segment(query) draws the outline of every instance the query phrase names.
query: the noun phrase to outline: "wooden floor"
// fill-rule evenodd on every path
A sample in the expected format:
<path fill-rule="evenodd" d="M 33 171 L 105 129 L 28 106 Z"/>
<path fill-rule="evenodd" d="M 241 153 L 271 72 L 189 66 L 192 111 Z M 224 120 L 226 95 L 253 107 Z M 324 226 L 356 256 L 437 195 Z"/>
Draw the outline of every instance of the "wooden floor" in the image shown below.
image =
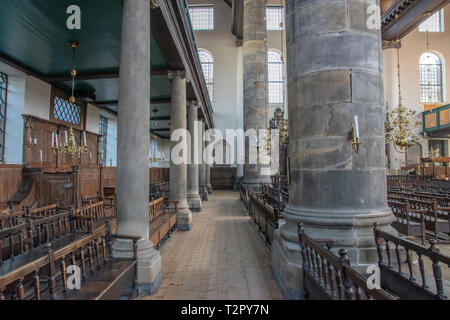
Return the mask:
<path fill-rule="evenodd" d="M 202 300 L 217 299 L 221 300 L 232 299 L 242 300 L 263 299 L 284 299 L 272 275 L 270 267 L 270 253 L 248 216 L 244 214 L 238 192 L 224 191 L 215 191 L 209 197 L 209 201 L 204 202 L 203 212 L 193 212 L 193 229 L 188 232 L 175 232 L 169 242 L 165 244 L 161 250 L 163 277 L 162 285 L 156 294 L 143 299 L 167 299 L 182 300 L 187 299 Z"/>

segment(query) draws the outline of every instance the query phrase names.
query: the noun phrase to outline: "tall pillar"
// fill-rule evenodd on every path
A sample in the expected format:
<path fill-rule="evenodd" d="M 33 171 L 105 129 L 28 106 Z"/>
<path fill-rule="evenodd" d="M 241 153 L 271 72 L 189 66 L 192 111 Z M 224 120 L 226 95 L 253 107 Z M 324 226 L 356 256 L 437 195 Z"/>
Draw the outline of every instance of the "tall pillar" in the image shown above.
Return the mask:
<path fill-rule="evenodd" d="M 202 201 L 199 194 L 199 161 L 202 155 L 200 154 L 201 134 L 200 129 L 198 125 L 198 106 L 196 101 L 190 101 L 188 109 L 188 130 L 191 136 L 191 162 L 187 166 L 187 200 L 191 211 L 196 211 L 198 212 L 202 210 Z"/>
<path fill-rule="evenodd" d="M 244 119 L 244 130 L 253 129 L 258 133 L 260 129 L 264 129 L 267 127 L 266 120 L 266 62 L 266 48 L 267 34 L 265 16 L 266 18 L 266 0 L 244 0 L 244 7 L 243 44 L 243 55 Z M 246 152 L 244 170 L 243 184 L 254 189 L 258 189 L 261 183 L 270 183 L 270 167 L 259 164 L 249 164 L 249 142 L 246 138 L 245 148 Z"/>
<path fill-rule="evenodd" d="M 154 294 L 158 289 L 161 282 L 161 258 L 158 250 L 152 249 L 153 245 L 149 239 L 149 214 L 148 205 L 149 167 L 148 163 L 150 124 L 150 4 L 148 0 L 123 0 L 122 31 L 123 36 L 121 40 L 118 123 L 117 186 L 117 234 L 140 236 L 142 237 L 138 244 L 138 252 L 137 278 L 139 295 L 144 296 Z M 118 240 L 114 243 L 112 256 L 119 258 L 133 258 L 133 252 L 131 240 Z"/>
<path fill-rule="evenodd" d="M 175 164 L 173 160 L 170 161 L 170 192 L 169 199 L 172 201 L 178 201 L 178 229 L 182 231 L 189 231 L 192 227 L 192 215 L 187 200 L 187 165 L 185 161 L 183 161 L 179 164 Z M 171 81 L 172 88 L 171 105 L 171 137 L 175 130 L 180 129 L 186 130 L 186 75 L 184 71 L 169 71 L 169 78 Z M 171 149 L 171 157 L 174 158 L 174 146 L 181 146 L 181 150 L 187 151 L 187 138 L 185 132 L 181 137 L 180 141 L 171 141 L 170 147 Z M 187 155 L 180 154 L 180 156 L 186 157 Z"/>
<path fill-rule="evenodd" d="M 289 130 L 290 174 L 291 178 L 289 202 L 282 215 L 287 221 L 275 235 L 272 251 L 272 270 L 286 298 L 302 298 L 301 256 L 296 225 L 302 221 L 307 235 L 315 239 L 328 239 L 336 241 L 333 250 L 346 247 L 353 266 L 362 266 L 378 262 L 373 234 L 373 225 L 376 221 L 386 230 L 394 232 L 390 226 L 394 216 L 387 205 L 386 188 L 383 91 L 380 30 L 368 30 L 366 26 L 367 16 L 360 12 L 367 12 L 367 7 L 373 5 L 373 1 L 308 1 L 286 0 L 287 67 L 290 126 Z M 353 150 L 347 136 L 356 114 L 359 119 L 359 130 L 362 143 L 358 153 Z"/>
<path fill-rule="evenodd" d="M 206 178 L 206 164 L 203 158 L 199 166 L 199 191 L 201 195 L 201 197 L 203 201 L 208 201 L 208 196 Z M 202 118 L 201 129 L 201 134 L 203 138 L 205 132 L 205 123 L 203 119 Z M 205 147 L 205 140 L 202 138 L 201 149 L 202 154 L 204 153 Z"/>
<path fill-rule="evenodd" d="M 210 174 L 211 176 L 210 170 L 211 172 L 211 166 L 208 164 L 206 164 L 206 187 L 208 194 L 212 194 L 212 191 L 211 178 Z"/>

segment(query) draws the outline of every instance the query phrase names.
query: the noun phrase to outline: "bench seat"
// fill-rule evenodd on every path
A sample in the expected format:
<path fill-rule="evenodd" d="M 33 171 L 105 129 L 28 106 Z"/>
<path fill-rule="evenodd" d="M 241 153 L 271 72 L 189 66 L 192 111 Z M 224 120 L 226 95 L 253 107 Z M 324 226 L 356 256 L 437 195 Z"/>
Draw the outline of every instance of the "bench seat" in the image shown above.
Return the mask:
<path fill-rule="evenodd" d="M 150 228 L 149 232 L 150 238 L 153 244 L 153 247 L 159 247 L 159 244 L 170 231 L 176 223 L 176 212 L 169 212 L 161 215 L 156 219 L 150 223 Z"/>

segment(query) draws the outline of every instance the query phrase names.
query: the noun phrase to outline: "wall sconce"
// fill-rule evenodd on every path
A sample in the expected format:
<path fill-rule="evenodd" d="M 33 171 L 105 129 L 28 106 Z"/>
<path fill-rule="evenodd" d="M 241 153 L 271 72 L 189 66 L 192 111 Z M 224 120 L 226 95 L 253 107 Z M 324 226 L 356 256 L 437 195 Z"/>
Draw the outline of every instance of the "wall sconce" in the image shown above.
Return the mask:
<path fill-rule="evenodd" d="M 37 137 L 36 139 L 35 137 L 34 139 L 30 136 L 28 141 L 27 141 L 25 145 L 26 145 L 26 147 L 30 148 L 34 145 L 37 145 L 38 141 Z"/>
<path fill-rule="evenodd" d="M 359 149 L 359 147 L 362 143 L 360 142 L 359 127 L 358 121 L 358 117 L 356 114 L 354 117 L 354 122 L 351 126 L 351 128 L 348 134 L 348 138 L 350 142 L 351 140 L 353 151 L 354 149 L 355 153 L 358 153 Z"/>

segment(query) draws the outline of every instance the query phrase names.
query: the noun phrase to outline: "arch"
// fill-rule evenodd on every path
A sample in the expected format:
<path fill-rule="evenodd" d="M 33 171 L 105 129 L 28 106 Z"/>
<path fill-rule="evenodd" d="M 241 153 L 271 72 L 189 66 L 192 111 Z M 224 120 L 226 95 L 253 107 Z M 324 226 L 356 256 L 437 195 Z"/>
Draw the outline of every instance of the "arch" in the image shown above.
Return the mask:
<path fill-rule="evenodd" d="M 421 102 L 428 103 L 440 102 L 444 101 L 444 92 L 443 65 L 443 60 L 440 55 L 435 52 L 429 51 L 423 53 L 420 57 L 419 61 L 420 69 L 420 96 Z"/>
<path fill-rule="evenodd" d="M 279 104 L 283 104 L 285 97 L 285 76 L 284 59 L 283 54 L 279 51 L 275 49 L 269 49 L 267 53 L 268 77 L 268 103 Z"/>
<path fill-rule="evenodd" d="M 214 58 L 212 54 L 208 50 L 204 49 L 199 49 L 198 52 L 199 57 L 203 72 L 210 99 L 212 102 L 214 99 Z"/>

